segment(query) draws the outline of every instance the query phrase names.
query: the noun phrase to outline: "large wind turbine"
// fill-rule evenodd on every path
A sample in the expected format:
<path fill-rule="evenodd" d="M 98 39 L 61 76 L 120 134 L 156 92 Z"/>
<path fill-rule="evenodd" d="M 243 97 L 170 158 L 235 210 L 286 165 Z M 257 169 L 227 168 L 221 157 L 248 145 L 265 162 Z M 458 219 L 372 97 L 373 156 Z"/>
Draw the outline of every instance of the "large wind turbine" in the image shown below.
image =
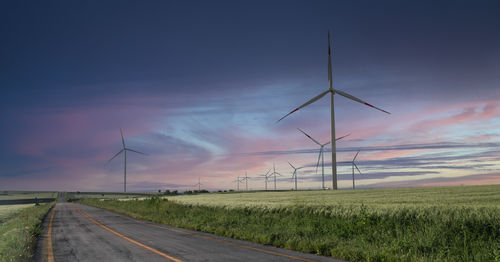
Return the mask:
<path fill-rule="evenodd" d="M 332 154 L 332 189 L 337 189 L 337 177 L 336 156 L 335 133 L 335 125 L 334 102 L 334 95 L 338 94 L 347 98 L 366 105 L 381 111 L 385 113 L 390 114 L 390 113 L 386 111 L 372 105 L 362 100 L 342 91 L 332 88 L 332 67 L 331 58 L 330 39 L 330 35 L 328 32 L 328 73 L 329 89 L 323 92 L 287 114 L 277 121 L 278 122 L 286 117 L 302 108 L 307 106 L 311 104 L 320 99 L 327 94 L 330 93 L 331 103 L 331 132 Z"/>
<path fill-rule="evenodd" d="M 275 165 L 273 161 L 273 173 L 269 174 L 269 176 L 274 176 L 274 188 L 275 192 L 277 190 L 276 181 L 276 175 L 282 176 L 281 174 L 275 171 Z"/>
<path fill-rule="evenodd" d="M 108 163 L 116 157 L 123 152 L 124 154 L 124 192 L 126 192 L 126 179 L 127 161 L 127 151 L 135 152 L 136 153 L 140 154 L 147 155 L 147 154 L 131 149 L 126 147 L 125 144 L 122 129 L 120 128 L 121 137 L 122 141 L 122 149 L 109 160 L 108 159 Z"/>
<path fill-rule="evenodd" d="M 355 161 L 356 158 L 360 151 L 358 149 L 358 151 L 353 159 L 351 163 L 352 163 L 352 173 L 353 185 L 353 189 L 355 189 L 355 181 L 354 172 L 354 168 L 356 168 L 360 175 L 361 174 L 362 174 L 358 167 L 357 166 L 354 161 Z"/>
<path fill-rule="evenodd" d="M 265 191 L 267 191 L 267 187 L 269 176 L 270 175 L 268 175 L 271 169 L 269 169 L 266 173 L 266 174 L 259 175 L 262 176 L 265 178 Z"/>
<path fill-rule="evenodd" d="M 320 150 L 319 152 L 317 164 L 316 169 L 316 173 L 318 168 L 320 159 L 321 157 L 322 165 L 322 189 L 325 189 L 324 178 L 324 147 L 332 142 L 328 141 L 327 143 L 322 144 L 320 143 L 309 135 L 299 128 L 296 128 L 302 133 L 309 138 L 318 145 L 320 146 Z M 337 141 L 341 139 L 350 135 L 351 134 L 348 134 L 341 137 L 335 139 L 335 141 Z"/>
<path fill-rule="evenodd" d="M 289 162 L 288 162 L 290 166 L 294 169 L 292 177 L 292 179 L 296 180 L 295 181 L 295 190 L 297 190 L 297 172 L 300 168 L 301 169 L 305 167 L 300 167 L 296 168 Z"/>

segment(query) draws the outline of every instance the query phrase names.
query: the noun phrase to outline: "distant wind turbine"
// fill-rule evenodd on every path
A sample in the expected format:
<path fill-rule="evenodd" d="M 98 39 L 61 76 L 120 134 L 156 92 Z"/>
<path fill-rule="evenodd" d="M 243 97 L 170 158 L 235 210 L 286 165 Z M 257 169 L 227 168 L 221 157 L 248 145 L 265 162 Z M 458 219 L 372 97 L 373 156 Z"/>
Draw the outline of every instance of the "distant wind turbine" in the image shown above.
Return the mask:
<path fill-rule="evenodd" d="M 268 175 L 271 169 L 269 169 L 266 173 L 266 174 L 259 175 L 259 176 L 263 176 L 265 179 L 265 191 L 269 190 L 267 188 L 267 187 L 269 176 L 270 175 Z"/>
<path fill-rule="evenodd" d="M 201 187 L 202 183 L 200 181 L 200 176 L 198 179 L 198 183 L 194 185 L 195 187 L 198 186 L 198 191 L 201 191 Z"/>
<path fill-rule="evenodd" d="M 292 179 L 296 180 L 295 181 L 295 190 L 297 190 L 297 172 L 300 168 L 301 169 L 305 167 L 300 167 L 296 168 L 289 162 L 288 162 L 290 166 L 294 169 L 292 177 Z"/>
<path fill-rule="evenodd" d="M 233 180 L 233 182 L 237 182 L 237 191 L 241 190 L 239 188 L 239 186 L 242 181 L 242 178 L 241 180 L 239 175 L 236 180 Z"/>
<path fill-rule="evenodd" d="M 108 160 L 107 164 L 108 163 L 114 159 L 116 157 L 123 152 L 124 154 L 124 192 L 126 192 L 126 179 L 127 161 L 127 151 L 135 152 L 136 153 L 140 154 L 147 155 L 147 154 L 131 149 L 126 147 L 125 144 L 122 129 L 120 128 L 121 137 L 122 141 L 122 149 L 109 160 Z"/>
<path fill-rule="evenodd" d="M 248 191 L 248 179 L 247 172 L 245 172 L 245 177 L 241 178 L 241 181 L 245 181 L 245 189 L 246 187 L 245 191 Z"/>
<path fill-rule="evenodd" d="M 304 104 L 293 110 L 287 114 L 277 121 L 278 122 L 300 109 L 305 107 L 311 104 L 320 99 L 327 94 L 330 93 L 331 101 L 331 132 L 332 154 L 332 189 L 337 189 L 337 175 L 336 156 L 335 133 L 335 125 L 334 102 L 334 95 L 338 94 L 347 98 L 371 107 L 381 111 L 385 113 L 390 114 L 390 113 L 386 111 L 372 105 L 362 100 L 342 91 L 332 88 L 332 66 L 331 59 L 330 38 L 330 34 L 328 31 L 328 73 L 329 89 L 321 93 L 315 97 L 311 99 Z"/>
<path fill-rule="evenodd" d="M 273 171 L 270 175 L 269 173 L 269 176 L 274 176 L 274 188 L 275 192 L 277 190 L 276 179 L 276 175 L 282 176 L 281 174 L 275 171 L 275 165 L 273 161 Z"/>
<path fill-rule="evenodd" d="M 299 128 L 296 128 L 302 133 L 309 138 L 318 145 L 320 146 L 320 150 L 319 152 L 317 164 L 316 169 L 316 173 L 318 168 L 320 159 L 321 157 L 322 167 L 322 189 L 325 189 L 324 178 L 324 147 L 332 142 L 329 142 L 322 144 L 320 143 L 309 135 Z M 337 141 L 341 139 L 350 135 L 351 134 L 348 134 L 341 137 L 335 139 L 335 141 Z"/>
<path fill-rule="evenodd" d="M 358 151 L 353 159 L 351 163 L 352 163 L 352 173 L 353 185 L 353 189 L 355 189 L 355 181 L 354 172 L 354 168 L 356 168 L 359 173 L 360 174 L 362 175 L 361 171 L 359 169 L 355 163 L 356 162 L 354 162 L 360 151 L 358 149 Z"/>

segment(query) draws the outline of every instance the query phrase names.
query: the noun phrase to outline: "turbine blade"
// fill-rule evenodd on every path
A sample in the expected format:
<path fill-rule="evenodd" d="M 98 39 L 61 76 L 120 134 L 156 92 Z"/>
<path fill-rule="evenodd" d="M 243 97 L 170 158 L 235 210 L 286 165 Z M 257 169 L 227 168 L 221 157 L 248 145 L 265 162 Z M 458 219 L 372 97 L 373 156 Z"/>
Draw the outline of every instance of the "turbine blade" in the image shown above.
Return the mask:
<path fill-rule="evenodd" d="M 331 90 L 327 90 L 315 97 L 308 101 L 304 104 L 297 108 L 292 111 L 278 120 L 277 122 L 278 122 L 285 118 L 289 115 L 308 105 L 318 100 L 328 93 Z"/>
<path fill-rule="evenodd" d="M 355 163 L 353 163 L 355 167 L 360 174 L 363 174 L 361 172 Z"/>
<path fill-rule="evenodd" d="M 312 140 L 314 142 L 320 146 L 321 146 L 321 144 L 309 135 L 299 128 L 296 128 L 306 136 Z"/>
<path fill-rule="evenodd" d="M 288 162 L 290 166 L 294 169 L 296 168 L 289 162 Z"/>
<path fill-rule="evenodd" d="M 332 86 L 332 67 L 331 58 L 330 39 L 330 33 L 328 30 L 328 75 L 329 87 L 331 90 Z"/>
<path fill-rule="evenodd" d="M 390 114 L 390 113 L 386 111 L 372 105 L 362 100 L 344 92 L 339 90 L 334 90 L 335 93 L 339 93 L 338 94 L 350 99 L 366 105 L 381 111 L 385 113 Z"/>
<path fill-rule="evenodd" d="M 125 150 L 123 149 L 121 150 L 116 154 L 109 160 L 106 162 L 108 163 L 116 157 Z"/>
<path fill-rule="evenodd" d="M 348 134 L 343 136 L 335 139 L 335 141 L 337 141 L 350 135 L 350 133 Z"/>
<path fill-rule="evenodd" d="M 318 157 L 317 165 L 316 168 L 316 172 L 317 172 L 319 165 L 320 159 L 323 152 L 323 147 L 321 147 Z"/>
<path fill-rule="evenodd" d="M 121 127 L 120 130 L 121 136 L 123 148 L 125 148 L 125 144 L 123 134 Z"/>
<path fill-rule="evenodd" d="M 353 163 L 356 158 L 360 151 L 359 149 L 358 151 L 353 159 Z"/>
<path fill-rule="evenodd" d="M 134 150 L 133 149 L 125 148 L 125 150 L 131 151 L 137 153 L 145 155 L 149 155 L 148 154 Z"/>
<path fill-rule="evenodd" d="M 321 145 L 323 147 L 331 143 L 331 141 L 326 142 L 325 144 Z"/>

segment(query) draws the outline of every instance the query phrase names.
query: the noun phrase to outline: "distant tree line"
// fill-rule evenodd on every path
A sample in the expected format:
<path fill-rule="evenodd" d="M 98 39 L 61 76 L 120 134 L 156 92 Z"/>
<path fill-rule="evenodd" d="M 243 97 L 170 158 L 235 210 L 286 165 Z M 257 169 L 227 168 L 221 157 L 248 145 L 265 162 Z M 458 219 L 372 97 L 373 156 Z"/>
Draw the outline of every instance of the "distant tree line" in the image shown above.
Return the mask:
<path fill-rule="evenodd" d="M 204 189 L 202 190 L 196 190 L 190 191 L 192 190 L 184 191 L 183 194 L 185 194 L 189 195 L 194 194 L 209 193 L 209 191 Z"/>

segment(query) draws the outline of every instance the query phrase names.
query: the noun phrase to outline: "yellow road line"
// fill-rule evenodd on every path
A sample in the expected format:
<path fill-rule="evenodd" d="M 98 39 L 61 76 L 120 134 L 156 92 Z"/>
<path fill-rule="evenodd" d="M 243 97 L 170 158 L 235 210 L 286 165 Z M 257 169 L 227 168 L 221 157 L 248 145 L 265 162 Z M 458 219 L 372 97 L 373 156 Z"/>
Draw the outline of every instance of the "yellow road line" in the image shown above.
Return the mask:
<path fill-rule="evenodd" d="M 158 250 L 148 246 L 128 237 L 117 232 L 106 226 L 95 220 L 89 216 L 84 213 L 76 207 L 72 206 L 76 211 L 86 218 L 100 227 L 106 230 L 111 233 L 115 234 L 117 236 L 134 244 L 152 252 L 170 260 L 176 262 L 182 262 L 182 260 L 177 259 L 162 252 Z"/>
<path fill-rule="evenodd" d="M 53 209 L 50 216 L 49 221 L 47 233 L 47 244 L 46 242 L 47 250 L 47 261 L 50 262 L 54 262 L 53 248 L 52 243 L 52 226 L 53 218 L 55 213 L 56 205 L 54 205 Z"/>
<path fill-rule="evenodd" d="M 253 250 L 261 252 L 270 254 L 289 258 L 301 261 L 308 262 L 312 262 L 314 261 L 289 255 L 281 253 L 263 249 L 237 243 L 221 239 L 213 238 L 215 237 L 205 236 L 200 234 L 183 231 L 159 225 L 148 223 L 137 219 L 133 219 L 133 220 L 150 226 L 159 228 L 175 232 L 193 236 L 205 239 L 212 240 L 239 247 Z"/>

